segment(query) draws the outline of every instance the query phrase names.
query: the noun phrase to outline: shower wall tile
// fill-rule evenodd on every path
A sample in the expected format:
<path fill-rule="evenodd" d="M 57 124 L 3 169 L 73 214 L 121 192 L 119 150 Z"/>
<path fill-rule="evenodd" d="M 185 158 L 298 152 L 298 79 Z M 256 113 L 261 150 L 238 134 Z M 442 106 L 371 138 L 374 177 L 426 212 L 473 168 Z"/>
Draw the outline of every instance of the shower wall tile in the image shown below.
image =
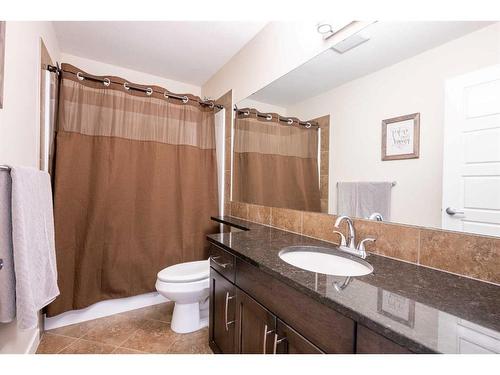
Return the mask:
<path fill-rule="evenodd" d="M 321 156 L 320 175 L 328 175 L 329 171 L 329 152 L 327 151 L 321 151 L 320 154 Z"/>
<path fill-rule="evenodd" d="M 407 226 L 401 226 L 366 220 L 355 220 L 356 237 L 358 241 L 367 238 L 372 238 L 376 239 L 376 243 L 366 243 L 366 250 L 377 254 L 399 259 L 414 263 L 418 263 L 420 232 L 419 228 Z"/>
<path fill-rule="evenodd" d="M 270 225 L 271 223 L 271 207 L 257 205 L 249 204 L 248 207 L 248 220 L 258 223 L 266 225 Z"/>
<path fill-rule="evenodd" d="M 225 183 L 224 200 L 224 213 L 228 216 L 231 212 L 230 194 L 231 174 L 231 147 L 230 149 L 231 141 L 231 126 L 233 113 L 232 98 L 232 91 L 230 90 L 218 99 L 216 101 L 217 104 L 224 106 L 225 116 L 225 153 L 224 157 L 225 163 L 224 179 Z"/>
<path fill-rule="evenodd" d="M 303 212 L 289 209 L 271 207 L 271 226 L 275 227 L 296 233 L 302 233 L 302 216 Z"/>
<path fill-rule="evenodd" d="M 328 210 L 328 199 L 320 199 L 321 211 L 322 213 L 327 214 Z"/>
<path fill-rule="evenodd" d="M 320 178 L 320 198 L 323 199 L 328 199 L 328 175 L 321 175 Z"/>
<path fill-rule="evenodd" d="M 338 234 L 333 233 L 334 229 L 334 225 L 336 217 L 332 215 L 326 215 L 321 213 L 307 212 L 303 212 L 303 221 L 302 234 L 311 237 L 324 240 L 333 243 L 337 245 L 341 242 Z"/>
<path fill-rule="evenodd" d="M 230 138 L 226 138 L 225 141 L 225 162 L 224 162 L 227 169 L 230 169 L 231 167 L 231 151 L 230 153 L 231 147 L 231 140 Z"/>
<path fill-rule="evenodd" d="M 320 150 L 323 151 L 329 151 L 329 124 L 327 124 L 322 126 L 321 127 L 321 139 Z"/>
<path fill-rule="evenodd" d="M 420 264 L 467 276 L 498 283 L 500 283 L 500 238 L 487 237 L 453 232 L 448 232 L 440 230 L 421 229 Z"/>
<path fill-rule="evenodd" d="M 244 219 L 248 219 L 248 204 L 244 203 L 237 202 L 231 201 L 231 215 L 238 218 Z"/>
<path fill-rule="evenodd" d="M 358 240 L 370 237 L 376 238 L 376 243 L 367 243 L 366 247 L 367 251 L 380 255 L 386 256 L 452 273 L 500 284 L 500 238 L 487 237 L 475 235 L 430 229 L 414 226 L 389 223 L 383 223 L 361 219 L 354 219 L 354 223 Z M 305 212 L 293 210 L 248 204 L 237 202 L 231 202 L 232 216 L 279 228 L 288 231 L 323 240 L 335 244 L 339 244 L 339 236 L 333 233 L 336 216 L 323 213 Z M 340 229 L 342 233 L 347 234 L 347 226 L 344 222 Z"/>

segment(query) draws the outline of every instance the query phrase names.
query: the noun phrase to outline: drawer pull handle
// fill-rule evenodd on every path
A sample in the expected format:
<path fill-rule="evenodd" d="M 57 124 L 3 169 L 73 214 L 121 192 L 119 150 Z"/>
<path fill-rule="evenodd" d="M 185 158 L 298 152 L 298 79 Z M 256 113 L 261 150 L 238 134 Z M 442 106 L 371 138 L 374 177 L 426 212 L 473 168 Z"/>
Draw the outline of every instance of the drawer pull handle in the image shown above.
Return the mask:
<path fill-rule="evenodd" d="M 288 339 L 285 337 L 280 339 L 278 338 L 278 334 L 275 333 L 274 338 L 273 350 L 273 354 L 277 354 L 277 346 Z"/>
<path fill-rule="evenodd" d="M 229 292 L 226 292 L 225 303 L 225 327 L 226 331 L 229 331 L 229 325 L 235 323 L 235 320 L 229 321 L 228 320 L 228 306 L 229 300 L 231 300 L 235 297 L 229 295 Z"/>
<path fill-rule="evenodd" d="M 212 261 L 218 266 L 222 268 L 226 268 L 232 264 L 230 263 L 221 263 L 216 260 L 220 258 L 220 256 L 215 256 L 217 257 L 210 256 L 210 260 Z"/>
<path fill-rule="evenodd" d="M 267 340 L 267 336 L 270 334 L 274 332 L 274 330 L 268 330 L 268 324 L 264 325 L 264 329 L 263 346 L 263 354 L 266 354 Z"/>

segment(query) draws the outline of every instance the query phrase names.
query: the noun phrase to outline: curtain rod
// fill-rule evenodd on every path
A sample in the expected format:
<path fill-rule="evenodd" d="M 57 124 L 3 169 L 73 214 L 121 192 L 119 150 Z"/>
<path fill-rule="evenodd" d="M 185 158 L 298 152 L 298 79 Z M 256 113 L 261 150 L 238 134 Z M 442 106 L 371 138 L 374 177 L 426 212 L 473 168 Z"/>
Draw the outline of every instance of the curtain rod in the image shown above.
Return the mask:
<path fill-rule="evenodd" d="M 224 106 L 219 104 L 215 104 L 215 102 L 210 100 L 202 101 L 204 100 L 191 99 L 186 96 L 182 96 L 170 93 L 168 94 L 166 90 L 163 94 L 166 99 L 172 98 L 181 101 L 185 104 L 191 100 L 201 105 L 207 106 L 211 108 L 224 109 Z M 81 72 L 75 73 L 68 71 L 64 70 L 64 72 L 71 74 L 76 75 L 79 80 L 88 80 L 102 83 L 106 86 L 108 86 L 112 83 L 116 84 L 121 85 L 121 83 L 112 81 L 108 78 L 101 79 L 87 75 Z M 156 91 L 149 87 L 145 89 L 141 87 L 135 86 L 127 82 L 123 83 L 123 85 L 126 90 L 131 90 L 140 91 L 145 93 L 148 95 L 152 95 L 154 91 L 159 94 L 162 94 L 162 92 Z M 47 65 L 47 70 L 54 73 L 59 74 L 63 70 L 57 66 Z"/>
<path fill-rule="evenodd" d="M 304 122 L 306 121 L 301 121 L 297 119 L 298 120 L 296 120 L 298 124 L 307 128 L 315 127 L 319 128 L 319 126 L 316 122 L 312 121 Z M 255 109 L 255 113 L 257 117 L 264 118 L 269 121 L 273 120 L 273 115 L 269 113 L 262 113 L 256 110 Z M 288 125 L 292 125 L 295 121 L 293 118 L 281 117 L 278 113 L 277 116 L 278 121 L 287 123 Z M 250 114 L 250 110 L 242 110 L 238 109 L 235 105 L 234 111 L 238 113 L 244 114 L 245 116 L 249 116 Z"/>

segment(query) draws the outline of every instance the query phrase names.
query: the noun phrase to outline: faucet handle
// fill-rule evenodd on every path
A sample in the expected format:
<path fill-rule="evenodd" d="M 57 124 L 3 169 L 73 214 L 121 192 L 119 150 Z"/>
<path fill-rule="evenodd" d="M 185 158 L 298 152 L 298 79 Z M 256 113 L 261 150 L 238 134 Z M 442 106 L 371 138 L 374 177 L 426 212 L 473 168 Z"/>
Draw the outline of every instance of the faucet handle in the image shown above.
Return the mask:
<path fill-rule="evenodd" d="M 365 242 L 376 242 L 376 239 L 374 238 L 366 238 L 359 242 L 357 249 L 361 251 L 366 251 L 365 246 Z"/>
<path fill-rule="evenodd" d="M 340 246 L 346 246 L 346 239 L 344 235 L 339 231 L 333 231 L 334 234 L 338 234 L 341 240 Z"/>

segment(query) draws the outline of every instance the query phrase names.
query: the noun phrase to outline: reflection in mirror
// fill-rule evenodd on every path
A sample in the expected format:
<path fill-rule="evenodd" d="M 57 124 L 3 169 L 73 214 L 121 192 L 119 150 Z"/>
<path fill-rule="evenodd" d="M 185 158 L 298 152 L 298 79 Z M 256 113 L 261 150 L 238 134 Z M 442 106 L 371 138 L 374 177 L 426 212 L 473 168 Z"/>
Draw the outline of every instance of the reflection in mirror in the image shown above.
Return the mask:
<path fill-rule="evenodd" d="M 234 126 L 233 189 L 233 200 L 262 205 L 317 212 L 321 211 L 319 169 L 319 125 L 313 121 L 304 122 L 296 118 L 283 117 L 276 113 L 263 113 L 251 108 L 243 108 L 236 111 Z"/>
<path fill-rule="evenodd" d="M 236 105 L 240 108 L 252 108 L 253 117 L 248 115 L 244 126 L 241 121 L 242 113 L 236 114 L 233 186 L 233 200 L 242 202 L 315 211 L 490 235 L 500 236 L 500 22 L 376 22 L 331 48 Z M 325 127 L 308 129 L 297 124 L 292 127 L 280 119 L 294 118 L 305 122 L 320 118 L 327 119 Z M 258 162 L 237 154 L 242 151 L 258 151 L 269 155 Z M 264 176 L 258 192 L 249 181 L 257 174 Z M 348 43 L 351 37 L 364 39 L 364 43 Z M 264 119 L 271 112 L 273 121 Z M 318 210 L 318 189 L 320 202 Z"/>

